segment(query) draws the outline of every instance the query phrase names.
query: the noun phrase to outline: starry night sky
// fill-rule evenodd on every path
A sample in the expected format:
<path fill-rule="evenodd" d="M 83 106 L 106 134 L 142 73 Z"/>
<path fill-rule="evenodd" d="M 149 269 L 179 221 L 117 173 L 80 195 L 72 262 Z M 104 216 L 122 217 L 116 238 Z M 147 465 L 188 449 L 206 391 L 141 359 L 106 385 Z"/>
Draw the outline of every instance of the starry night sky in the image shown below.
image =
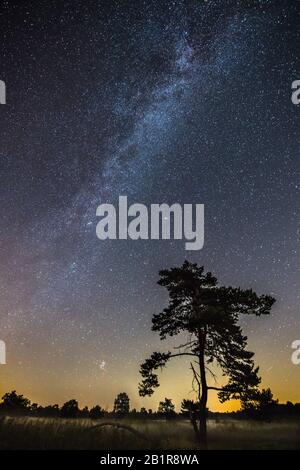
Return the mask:
<path fill-rule="evenodd" d="M 0 393 L 13 389 L 40 403 L 60 403 L 76 397 L 82 405 L 98 404 L 110 407 L 116 394 L 124 390 L 129 394 L 132 406 L 156 409 L 158 401 L 165 396 L 173 398 L 177 406 L 183 398 L 192 398 L 190 372 L 184 362 L 174 362 L 161 376 L 161 388 L 149 399 L 138 398 L 139 365 L 153 350 L 170 348 L 170 342 L 162 343 L 151 329 L 151 317 L 167 304 L 166 292 L 156 284 L 159 269 L 181 264 L 185 258 L 203 265 L 217 276 L 221 284 L 254 288 L 257 292 L 274 295 L 278 299 L 270 317 L 243 320 L 251 349 L 255 351 L 265 387 L 270 385 L 277 399 L 299 401 L 300 369 L 291 363 L 291 342 L 300 337 L 299 302 L 299 155 L 300 107 L 291 103 L 291 82 L 300 78 L 299 49 L 300 5 L 292 1 L 120 1 L 2 1 L 0 9 L 1 26 L 0 79 L 7 83 L 7 104 L 0 107 L 0 189 L 1 203 L 0 236 L 0 337 L 7 344 L 7 365 L 0 367 Z M 183 241 L 125 240 L 100 241 L 96 236 L 96 207 L 103 202 L 117 203 L 119 195 L 127 195 L 130 203 L 205 203 L 205 245 L 201 251 L 186 252 Z M 235 405 L 220 405 L 213 396 L 208 405 L 214 410 L 229 409 Z"/>

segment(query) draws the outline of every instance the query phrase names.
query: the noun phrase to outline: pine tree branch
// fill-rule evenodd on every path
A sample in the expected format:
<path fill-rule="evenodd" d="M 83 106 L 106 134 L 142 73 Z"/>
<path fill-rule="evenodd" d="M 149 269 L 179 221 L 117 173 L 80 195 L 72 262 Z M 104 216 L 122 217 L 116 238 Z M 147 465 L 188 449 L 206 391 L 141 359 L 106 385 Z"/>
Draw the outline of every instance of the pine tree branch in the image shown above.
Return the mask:
<path fill-rule="evenodd" d="M 201 395 L 201 383 L 198 377 L 199 377 L 199 373 L 198 375 L 192 363 L 190 363 L 194 378 L 196 380 L 198 387 L 198 399 L 200 403 Z"/>
<path fill-rule="evenodd" d="M 195 340 L 192 341 L 190 341 L 184 344 L 182 344 L 178 346 L 174 346 L 174 349 L 179 349 L 194 345 L 195 344 L 198 342 Z"/>
<path fill-rule="evenodd" d="M 190 356 L 197 357 L 197 354 L 191 353 L 187 353 L 187 352 L 185 353 L 181 353 L 171 354 L 169 357 L 171 358 L 181 356 Z"/>

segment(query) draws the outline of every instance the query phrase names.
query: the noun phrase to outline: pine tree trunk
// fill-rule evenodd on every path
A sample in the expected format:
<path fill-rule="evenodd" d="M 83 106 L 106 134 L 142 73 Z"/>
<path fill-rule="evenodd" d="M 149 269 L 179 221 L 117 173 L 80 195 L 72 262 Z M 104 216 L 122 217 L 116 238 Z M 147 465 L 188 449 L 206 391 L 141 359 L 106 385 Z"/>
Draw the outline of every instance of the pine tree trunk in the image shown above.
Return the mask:
<path fill-rule="evenodd" d="M 202 449 L 206 450 L 207 448 L 207 420 L 206 411 L 207 395 L 206 393 L 206 398 L 202 403 L 202 398 L 201 400 L 199 414 L 199 443 L 200 449 Z"/>
<path fill-rule="evenodd" d="M 201 449 L 207 449 L 207 411 L 206 413 L 208 391 L 206 379 L 205 360 L 205 356 L 204 358 L 205 350 L 206 332 L 199 331 L 199 367 L 200 371 L 201 391 L 201 395 L 199 413 L 199 445 Z"/>

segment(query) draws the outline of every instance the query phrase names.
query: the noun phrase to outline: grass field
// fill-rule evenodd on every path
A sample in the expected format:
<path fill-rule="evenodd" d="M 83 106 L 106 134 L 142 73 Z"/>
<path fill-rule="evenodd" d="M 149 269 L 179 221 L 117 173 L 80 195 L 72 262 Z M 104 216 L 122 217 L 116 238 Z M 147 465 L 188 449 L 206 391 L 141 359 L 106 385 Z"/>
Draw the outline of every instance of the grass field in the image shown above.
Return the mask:
<path fill-rule="evenodd" d="M 94 449 L 105 450 L 128 449 L 196 449 L 197 447 L 190 423 L 183 421 L 131 421 L 121 420 L 121 425 L 127 425 L 144 435 L 140 437 L 126 429 L 120 429 L 110 426 L 98 427 L 91 429 L 93 425 L 101 424 L 101 421 L 92 421 L 87 419 L 69 420 L 56 418 L 10 417 L 0 417 L 0 449 Z M 270 423 L 228 420 L 218 421 L 210 420 L 208 425 L 209 433 L 209 449 L 300 449 L 300 423 L 295 421 Z"/>

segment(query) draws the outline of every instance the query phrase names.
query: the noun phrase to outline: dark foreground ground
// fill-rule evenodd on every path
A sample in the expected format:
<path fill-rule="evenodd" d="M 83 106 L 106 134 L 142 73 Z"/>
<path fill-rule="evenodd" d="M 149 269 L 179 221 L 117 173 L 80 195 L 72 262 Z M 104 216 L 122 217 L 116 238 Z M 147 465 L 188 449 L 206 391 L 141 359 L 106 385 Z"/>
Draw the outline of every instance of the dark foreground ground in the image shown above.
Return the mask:
<path fill-rule="evenodd" d="M 196 449 L 197 447 L 190 423 L 183 421 L 131 421 L 121 420 L 121 425 L 129 426 L 139 432 L 136 434 L 130 430 L 109 426 L 90 428 L 94 425 L 98 425 L 108 420 L 93 421 L 83 419 L 67 420 L 56 418 L 8 417 L 0 417 L 0 449 L 87 449 L 106 450 L 129 449 L 176 449 L 180 450 Z M 209 420 L 209 449 L 300 449 L 300 422 L 292 421 L 271 422 L 271 423 L 247 421 L 223 420 L 219 421 Z"/>

